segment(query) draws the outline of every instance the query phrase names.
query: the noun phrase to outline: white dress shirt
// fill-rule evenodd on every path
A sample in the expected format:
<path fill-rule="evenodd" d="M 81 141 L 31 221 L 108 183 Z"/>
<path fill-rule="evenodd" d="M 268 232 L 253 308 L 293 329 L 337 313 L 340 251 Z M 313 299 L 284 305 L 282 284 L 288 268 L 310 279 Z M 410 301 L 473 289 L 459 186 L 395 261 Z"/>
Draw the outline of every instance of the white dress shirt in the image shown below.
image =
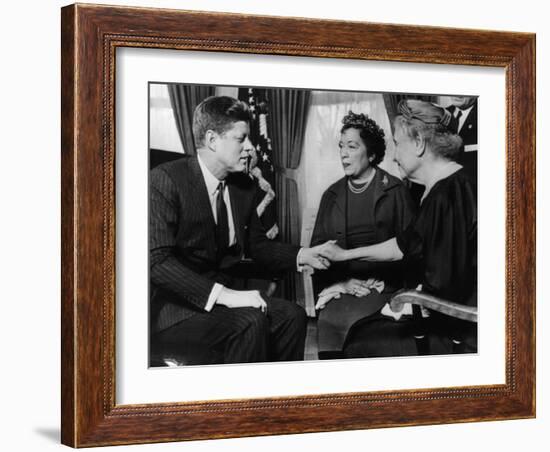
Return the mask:
<path fill-rule="evenodd" d="M 197 157 L 199 164 L 207 189 L 214 220 L 217 225 L 217 213 L 216 204 L 218 193 L 219 183 L 223 181 L 218 180 L 210 171 L 198 155 Z M 224 190 L 223 198 L 226 205 L 228 217 L 229 237 L 229 246 L 236 244 L 236 237 L 229 191 L 224 181 Z"/>
<path fill-rule="evenodd" d="M 213 175 L 201 159 L 199 155 L 197 155 L 198 162 L 206 185 L 212 211 L 214 220 L 217 225 L 217 214 L 216 203 L 220 181 Z M 224 182 L 224 191 L 223 198 L 226 205 L 228 217 L 229 237 L 229 246 L 236 244 L 236 237 L 232 211 L 230 198 L 229 194 L 229 190 Z M 210 294 L 205 307 L 205 310 L 209 312 L 216 302 L 224 286 L 218 283 L 215 283 Z"/>
<path fill-rule="evenodd" d="M 217 215 L 216 202 L 218 194 L 218 189 L 220 181 L 212 174 L 198 154 L 197 155 L 198 162 L 206 185 L 209 198 L 214 219 L 217 225 Z M 229 232 L 229 246 L 236 244 L 236 237 L 230 198 L 229 194 L 229 190 L 224 183 L 224 200 L 227 208 Z M 224 286 L 215 282 L 204 309 L 209 312 L 216 302 Z M 298 253 L 296 260 L 297 271 L 302 273 L 304 266 L 299 264 L 301 254 L 304 248 L 301 248 Z"/>

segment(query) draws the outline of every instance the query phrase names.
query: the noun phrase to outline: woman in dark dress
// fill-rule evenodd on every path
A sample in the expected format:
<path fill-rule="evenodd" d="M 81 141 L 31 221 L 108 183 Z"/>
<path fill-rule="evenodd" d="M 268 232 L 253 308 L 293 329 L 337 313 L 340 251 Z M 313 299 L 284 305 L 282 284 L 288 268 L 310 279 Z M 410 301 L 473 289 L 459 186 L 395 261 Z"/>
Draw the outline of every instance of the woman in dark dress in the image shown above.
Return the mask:
<path fill-rule="evenodd" d="M 339 148 L 345 176 L 329 187 L 322 197 L 312 237 L 311 246 L 333 240 L 343 248 L 356 248 L 385 241 L 403 230 L 410 222 L 413 216 L 413 207 L 408 191 L 401 181 L 378 167 L 385 154 L 385 143 L 384 132 L 374 121 L 363 114 L 350 113 L 343 118 Z M 313 278 L 315 292 L 317 296 L 319 347 L 321 354 L 328 352 L 341 352 L 347 332 L 354 322 L 379 310 L 395 290 L 403 285 L 401 264 L 375 263 L 354 261 L 332 264 L 329 270 L 315 273 Z"/>
<path fill-rule="evenodd" d="M 399 113 L 394 122 L 395 159 L 404 177 L 425 187 L 419 211 L 412 223 L 403 231 L 397 231 L 394 237 L 380 244 L 345 250 L 336 243 L 325 249 L 325 256 L 334 261 L 352 262 L 357 260 L 371 262 L 403 261 L 406 267 L 409 286 L 464 305 L 477 306 L 477 209 L 473 186 L 461 165 L 456 162 L 461 148 L 461 139 L 447 129 L 450 118 L 449 113 L 438 105 L 416 100 L 404 100 L 399 105 Z M 410 309 L 411 315 L 398 316 L 386 306 L 380 314 L 357 323 L 347 338 L 345 352 L 347 357 L 394 356 L 404 355 L 477 352 L 477 324 L 448 317 L 433 311 Z"/>

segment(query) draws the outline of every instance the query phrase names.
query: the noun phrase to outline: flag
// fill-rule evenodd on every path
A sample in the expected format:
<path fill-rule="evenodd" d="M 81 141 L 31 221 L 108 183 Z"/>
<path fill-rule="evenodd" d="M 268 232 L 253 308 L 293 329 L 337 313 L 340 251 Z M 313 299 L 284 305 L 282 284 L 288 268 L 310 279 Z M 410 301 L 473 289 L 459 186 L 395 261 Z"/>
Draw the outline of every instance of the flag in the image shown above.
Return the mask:
<path fill-rule="evenodd" d="M 275 179 L 273 162 L 271 141 L 268 135 L 268 122 L 270 118 L 269 112 L 268 93 L 266 89 L 246 88 L 239 88 L 239 99 L 247 103 L 251 111 L 250 134 L 250 139 L 254 147 L 254 151 L 250 161 L 249 170 L 250 177 L 254 178 L 257 184 L 257 196 L 256 209 L 261 222 L 266 230 L 266 236 L 271 239 L 277 237 L 279 230 L 277 223 L 274 183 Z"/>

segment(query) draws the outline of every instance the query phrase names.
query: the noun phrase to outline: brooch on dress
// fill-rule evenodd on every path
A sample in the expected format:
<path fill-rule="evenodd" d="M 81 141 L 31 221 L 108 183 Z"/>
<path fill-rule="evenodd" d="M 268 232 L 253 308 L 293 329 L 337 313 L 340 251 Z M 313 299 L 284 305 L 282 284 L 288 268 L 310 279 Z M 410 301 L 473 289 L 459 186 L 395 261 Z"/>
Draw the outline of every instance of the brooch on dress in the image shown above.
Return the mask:
<path fill-rule="evenodd" d="M 385 174 L 384 177 L 382 181 L 382 184 L 385 186 L 387 186 L 388 182 L 389 182 L 387 177 Z"/>

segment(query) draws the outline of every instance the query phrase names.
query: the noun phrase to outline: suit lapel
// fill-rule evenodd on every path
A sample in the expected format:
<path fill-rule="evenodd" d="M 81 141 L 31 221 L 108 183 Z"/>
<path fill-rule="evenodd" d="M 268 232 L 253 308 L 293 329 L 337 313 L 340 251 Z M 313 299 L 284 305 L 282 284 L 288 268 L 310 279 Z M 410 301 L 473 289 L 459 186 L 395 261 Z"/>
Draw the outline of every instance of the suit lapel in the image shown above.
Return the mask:
<path fill-rule="evenodd" d="M 215 259 L 216 253 L 216 247 L 215 230 L 216 226 L 205 181 L 197 159 L 192 157 L 189 161 L 190 176 L 188 179 L 188 188 L 193 209 L 199 214 L 204 221 L 203 227 L 205 231 L 206 239 L 204 245 L 208 252 L 209 256 Z"/>
<path fill-rule="evenodd" d="M 373 196 L 374 198 L 374 202 L 373 204 L 375 217 L 377 210 L 377 205 L 381 199 L 388 195 L 388 190 L 393 189 L 400 182 L 395 178 L 390 177 L 387 172 L 377 167 L 375 176 L 372 182 L 375 185 L 373 186 L 374 192 Z"/>
<path fill-rule="evenodd" d="M 477 131 L 477 102 L 472 108 L 471 112 L 470 113 L 466 119 L 463 129 L 466 131 L 467 129 L 471 134 L 471 129 L 475 127 Z"/>
<path fill-rule="evenodd" d="M 335 206 L 338 211 L 338 213 L 344 217 L 346 212 L 346 205 L 345 205 L 347 185 L 347 179 L 344 179 L 338 183 L 331 189 L 334 194 L 334 202 Z"/>
<path fill-rule="evenodd" d="M 332 226 L 336 234 L 336 238 L 341 246 L 347 246 L 347 239 L 346 235 L 347 229 L 347 214 L 346 216 L 347 208 L 346 204 L 347 202 L 347 179 L 345 177 L 331 189 L 334 195 L 334 200 L 333 200 L 335 208 L 332 217 Z"/>
<path fill-rule="evenodd" d="M 386 189 L 388 188 L 389 180 L 385 173 L 383 173 L 381 169 L 377 168 L 372 182 L 373 186 L 372 188 L 373 190 L 373 199 L 374 211 L 376 211 L 376 206 L 379 201 L 382 197 L 386 196 Z"/>

